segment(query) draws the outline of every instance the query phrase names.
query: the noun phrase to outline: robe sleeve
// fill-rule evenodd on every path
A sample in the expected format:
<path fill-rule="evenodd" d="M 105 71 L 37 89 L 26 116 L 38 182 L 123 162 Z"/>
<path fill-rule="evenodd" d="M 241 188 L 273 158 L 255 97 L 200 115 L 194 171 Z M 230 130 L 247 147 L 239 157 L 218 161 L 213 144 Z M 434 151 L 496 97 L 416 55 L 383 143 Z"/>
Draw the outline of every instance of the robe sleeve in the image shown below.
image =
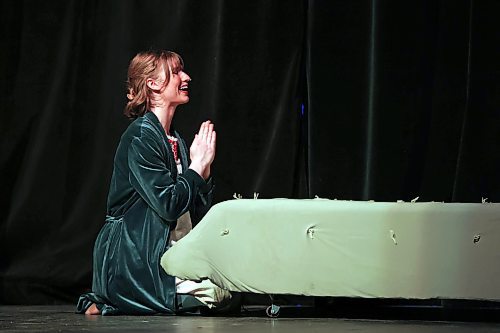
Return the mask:
<path fill-rule="evenodd" d="M 193 226 L 195 226 L 203 217 L 207 213 L 210 208 L 212 203 L 213 193 L 214 187 L 215 187 L 213 178 L 210 176 L 205 183 L 200 189 L 198 196 L 195 200 L 195 204 L 191 214 Z"/>
<path fill-rule="evenodd" d="M 128 162 L 130 170 L 130 182 L 134 188 L 155 212 L 166 221 L 175 221 L 193 206 L 197 197 L 199 196 L 200 190 L 204 190 L 208 185 L 203 178 L 194 171 L 189 169 L 175 180 L 173 179 L 172 174 L 166 164 L 166 158 L 162 153 L 162 149 L 159 143 L 150 135 L 147 134 L 133 139 L 130 145 L 128 155 Z"/>

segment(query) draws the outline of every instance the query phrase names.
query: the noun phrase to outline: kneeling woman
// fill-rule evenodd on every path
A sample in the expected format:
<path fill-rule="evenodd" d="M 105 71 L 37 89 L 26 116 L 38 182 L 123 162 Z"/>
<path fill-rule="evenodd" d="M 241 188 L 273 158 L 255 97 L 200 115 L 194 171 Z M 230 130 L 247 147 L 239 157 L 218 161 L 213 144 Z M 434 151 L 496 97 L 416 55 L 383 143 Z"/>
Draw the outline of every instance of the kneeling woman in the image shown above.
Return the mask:
<path fill-rule="evenodd" d="M 211 165 L 215 157 L 216 135 L 212 124 L 208 121 L 202 124 L 189 150 L 177 132 L 172 129 L 171 125 L 177 106 L 188 102 L 189 75 L 183 70 L 183 61 L 176 53 L 167 51 L 138 53 L 131 61 L 128 71 L 128 102 L 124 114 L 134 120 L 121 137 L 115 156 L 112 178 L 108 196 L 106 221 L 98 235 L 94 248 L 93 261 L 93 281 L 92 292 L 81 296 L 77 306 L 77 312 L 89 314 L 136 314 L 175 313 L 178 309 L 176 290 L 182 289 L 185 294 L 193 293 L 203 304 L 219 301 L 212 296 L 221 295 L 220 290 L 216 292 L 205 284 L 199 289 L 194 282 L 188 281 L 191 288 L 180 280 L 166 274 L 160 266 L 160 258 L 172 242 L 179 239 L 192 229 L 192 221 L 197 221 L 210 207 L 212 195 Z"/>

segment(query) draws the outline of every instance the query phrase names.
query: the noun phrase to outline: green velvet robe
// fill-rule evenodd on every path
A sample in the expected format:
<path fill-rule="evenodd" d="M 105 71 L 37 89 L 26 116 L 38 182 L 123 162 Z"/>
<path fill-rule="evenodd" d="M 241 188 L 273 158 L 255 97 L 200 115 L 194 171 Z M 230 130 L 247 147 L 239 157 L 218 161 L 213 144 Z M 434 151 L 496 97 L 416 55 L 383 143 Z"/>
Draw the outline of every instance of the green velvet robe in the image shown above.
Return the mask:
<path fill-rule="evenodd" d="M 211 203 L 213 185 L 211 179 L 207 182 L 193 170 L 187 168 L 189 161 L 189 152 L 183 140 L 174 132 L 179 141 L 179 153 L 184 173 L 178 174 L 172 151 L 160 122 L 154 113 L 148 112 L 131 123 L 122 136 L 115 156 L 113 173 L 107 203 L 107 218 L 95 242 L 93 258 L 93 281 L 92 292 L 80 296 L 76 311 L 82 313 L 94 302 L 103 315 L 118 314 L 176 313 L 175 278 L 166 274 L 160 266 L 160 258 L 167 249 L 170 230 L 174 230 L 178 217 L 190 210 L 193 226 L 206 213 Z"/>

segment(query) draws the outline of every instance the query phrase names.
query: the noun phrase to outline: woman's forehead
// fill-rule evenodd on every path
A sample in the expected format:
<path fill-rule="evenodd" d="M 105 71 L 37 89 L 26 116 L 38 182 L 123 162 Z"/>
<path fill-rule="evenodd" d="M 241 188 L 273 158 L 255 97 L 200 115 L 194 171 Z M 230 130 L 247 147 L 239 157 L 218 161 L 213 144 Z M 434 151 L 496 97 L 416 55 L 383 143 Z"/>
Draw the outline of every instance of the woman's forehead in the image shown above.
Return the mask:
<path fill-rule="evenodd" d="M 167 59 L 167 64 L 169 68 L 173 71 L 177 71 L 183 69 L 183 64 L 182 59 L 181 59 L 177 56 L 172 56 Z"/>

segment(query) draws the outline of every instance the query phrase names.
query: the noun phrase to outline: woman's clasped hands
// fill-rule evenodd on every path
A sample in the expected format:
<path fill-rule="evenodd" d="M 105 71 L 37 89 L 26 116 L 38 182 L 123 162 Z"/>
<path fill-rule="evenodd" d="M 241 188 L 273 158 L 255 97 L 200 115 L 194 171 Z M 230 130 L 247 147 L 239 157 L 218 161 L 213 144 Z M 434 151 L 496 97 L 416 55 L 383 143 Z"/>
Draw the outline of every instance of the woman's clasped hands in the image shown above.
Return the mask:
<path fill-rule="evenodd" d="M 210 167 L 215 158 L 216 144 L 216 133 L 214 129 L 214 124 L 210 121 L 206 121 L 201 124 L 198 134 L 196 134 L 194 139 L 190 148 L 190 153 L 191 163 L 189 168 L 195 171 L 206 180 L 210 175 Z"/>

